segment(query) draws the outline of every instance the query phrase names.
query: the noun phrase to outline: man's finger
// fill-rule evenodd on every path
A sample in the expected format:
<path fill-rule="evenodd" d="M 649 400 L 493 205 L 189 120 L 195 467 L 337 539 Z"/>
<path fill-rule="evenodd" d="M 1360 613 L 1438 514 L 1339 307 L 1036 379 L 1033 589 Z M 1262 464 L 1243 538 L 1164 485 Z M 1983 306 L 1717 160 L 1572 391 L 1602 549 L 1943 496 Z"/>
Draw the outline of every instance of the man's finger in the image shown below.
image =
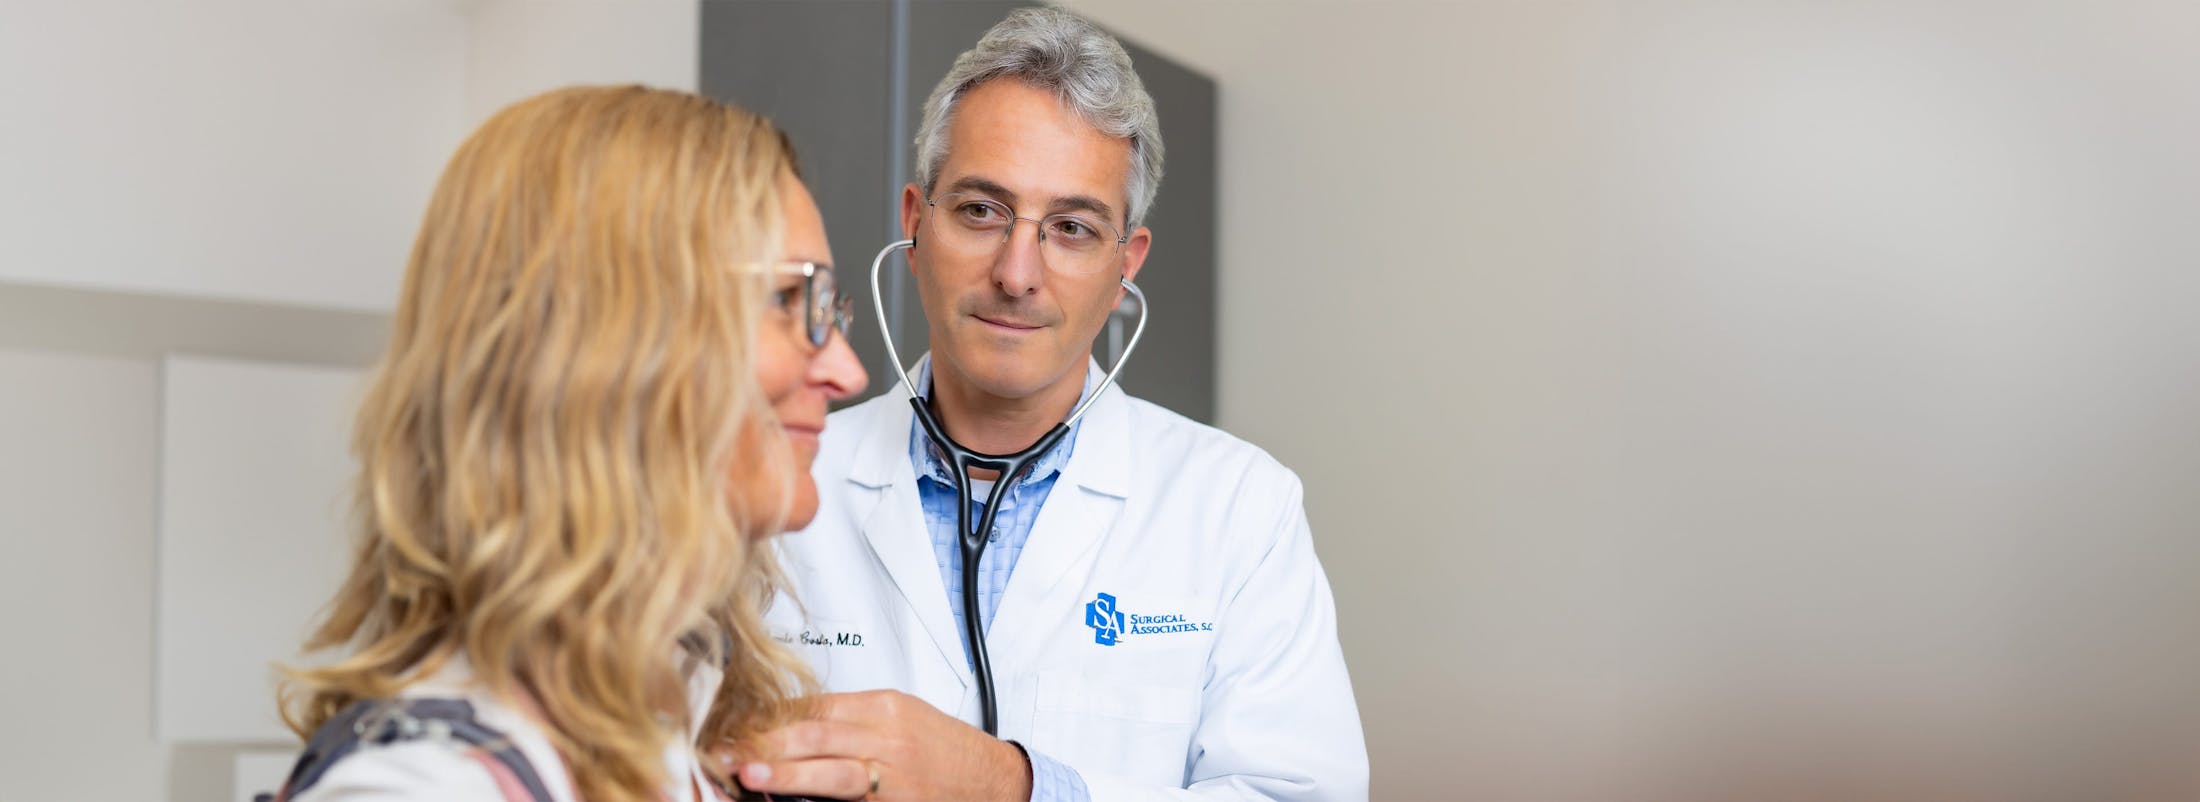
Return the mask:
<path fill-rule="evenodd" d="M 843 758 L 823 758 L 807 760 L 753 762 L 742 765 L 739 776 L 742 786 L 754 791 L 779 794 L 812 796 L 839 799 L 863 799 L 870 791 L 870 767 L 861 761 Z"/>
<path fill-rule="evenodd" d="M 815 696 L 810 699 L 812 706 L 809 712 L 813 719 L 839 720 L 844 719 L 868 707 L 866 701 L 871 695 L 867 692 L 856 692 L 852 693 L 831 693 Z"/>
<path fill-rule="evenodd" d="M 774 761 L 796 761 L 820 758 L 844 758 L 863 759 L 876 754 L 875 739 L 867 728 L 850 723 L 838 721 L 809 720 L 796 722 L 766 733 L 759 737 L 755 748 L 739 750 L 744 754 L 765 756 Z"/>
<path fill-rule="evenodd" d="M 875 690 L 862 692 L 827 694 L 813 698 L 816 705 L 813 711 L 815 719 L 850 723 L 871 722 L 899 718 L 913 699 L 893 691 Z"/>
<path fill-rule="evenodd" d="M 708 750 L 708 757 L 724 772 L 731 773 L 743 763 L 760 758 L 753 748 L 729 742 L 723 742 Z"/>

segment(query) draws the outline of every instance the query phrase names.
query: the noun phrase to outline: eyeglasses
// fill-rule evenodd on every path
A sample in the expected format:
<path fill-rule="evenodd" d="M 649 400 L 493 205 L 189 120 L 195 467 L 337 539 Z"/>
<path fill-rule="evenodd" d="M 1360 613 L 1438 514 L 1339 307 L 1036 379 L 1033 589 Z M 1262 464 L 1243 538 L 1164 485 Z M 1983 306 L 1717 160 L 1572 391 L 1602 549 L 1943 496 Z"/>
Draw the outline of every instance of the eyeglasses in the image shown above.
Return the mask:
<path fill-rule="evenodd" d="M 768 266 L 771 273 L 782 275 L 798 275 L 804 278 L 799 300 L 802 306 L 801 316 L 806 336 L 813 347 L 822 348 L 836 329 L 844 338 L 850 330 L 853 299 L 838 292 L 837 282 L 830 266 L 809 262 L 789 262 Z M 793 305 L 797 300 L 791 287 L 775 302 L 792 316 L 795 312 Z"/>
<path fill-rule="evenodd" d="M 1037 228 L 1042 260 L 1051 270 L 1075 274 L 1088 274 L 1100 271 L 1112 262 L 1128 238 L 1103 220 L 1081 214 L 1059 213 L 1036 219 L 1016 216 L 1005 204 L 981 195 L 951 192 L 925 201 L 933 208 L 931 234 L 940 244 L 969 257 L 990 257 L 997 253 L 1010 237 L 1018 220 L 1032 222 Z"/>

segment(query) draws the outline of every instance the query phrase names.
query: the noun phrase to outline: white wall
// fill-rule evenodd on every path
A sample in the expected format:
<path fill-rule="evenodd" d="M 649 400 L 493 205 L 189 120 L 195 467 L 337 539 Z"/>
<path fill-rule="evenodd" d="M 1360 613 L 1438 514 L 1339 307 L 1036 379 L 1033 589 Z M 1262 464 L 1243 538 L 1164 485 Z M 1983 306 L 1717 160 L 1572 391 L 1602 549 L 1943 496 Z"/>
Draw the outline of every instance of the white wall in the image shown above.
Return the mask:
<path fill-rule="evenodd" d="M 353 542 L 347 533 L 354 466 L 347 445 L 364 375 L 360 370 L 173 355 L 162 364 L 158 562 L 155 626 L 155 730 L 165 742 L 284 742 L 292 737 L 272 703 L 274 664 L 299 664 L 298 651 L 331 593 L 344 581 Z"/>
<path fill-rule="evenodd" d="M 0 349 L 0 544 L 0 707 L 0 780 L 0 801 L 160 800 L 168 755 L 154 739 L 152 720 L 153 533 L 157 479 L 157 372 L 147 361 Z"/>
<path fill-rule="evenodd" d="M 0 102 L 9 120 L 0 133 L 0 240 L 11 244 L 0 264 L 0 280 L 352 308 L 388 308 L 427 193 L 450 150 L 465 132 L 467 22 L 464 5 L 448 0 L 337 0 L 305 3 L 246 0 L 181 3 L 44 1 L 0 7 Z"/>
<path fill-rule="evenodd" d="M 700 0 L 480 0 L 473 5 L 468 67 L 469 120 L 477 123 L 505 105 L 544 90 L 571 84 L 639 83 L 697 92 L 699 80 Z"/>
<path fill-rule="evenodd" d="M 427 196 L 450 153 L 475 124 L 499 107 L 536 92 L 572 83 L 636 82 L 692 90 L 697 82 L 698 0 L 220 0 L 186 3 L 30 1 L 0 7 L 0 103 L 9 121 L 0 130 L 0 239 L 12 246 L 0 262 L 0 281 L 371 310 L 390 308 Z"/>
<path fill-rule="evenodd" d="M 1210 72 L 1221 85 L 1221 422 L 1301 470 L 1368 728 L 1377 799 L 2001 800 L 2194 798 L 2200 594 L 2200 365 L 2200 237 L 2200 73 L 2191 68 L 2200 8 L 2189 3 L 1781 2 L 1213 2 L 1083 0 L 1070 4 L 1134 39 Z"/>

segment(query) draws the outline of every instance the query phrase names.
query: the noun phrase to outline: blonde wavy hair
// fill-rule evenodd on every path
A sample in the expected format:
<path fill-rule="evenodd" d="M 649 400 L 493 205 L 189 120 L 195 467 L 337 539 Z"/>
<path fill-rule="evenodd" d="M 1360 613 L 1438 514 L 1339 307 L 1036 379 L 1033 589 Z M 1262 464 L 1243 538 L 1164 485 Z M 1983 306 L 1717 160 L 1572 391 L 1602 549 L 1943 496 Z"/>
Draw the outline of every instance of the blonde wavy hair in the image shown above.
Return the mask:
<path fill-rule="evenodd" d="M 785 718 L 815 681 L 764 627 L 760 615 L 782 580 L 760 526 L 785 512 L 741 509 L 728 480 L 786 452 L 766 441 L 770 411 L 755 384 L 751 333 L 766 304 L 758 276 L 739 267 L 777 259 L 783 225 L 778 179 L 795 168 L 787 138 L 763 117 L 697 95 L 636 87 L 584 87 L 548 92 L 501 110 L 460 146 L 439 181 L 412 252 L 387 351 L 359 410 L 352 447 L 358 460 L 353 567 L 305 649 L 346 651 L 325 667 L 287 668 L 278 698 L 286 723 L 302 737 L 357 700 L 388 698 L 461 655 L 491 694 L 533 703 L 585 800 L 657 800 L 664 785 L 663 750 L 692 726 L 686 678 L 699 659 L 725 666 L 725 678 L 704 725 L 704 743 L 748 735 Z"/>

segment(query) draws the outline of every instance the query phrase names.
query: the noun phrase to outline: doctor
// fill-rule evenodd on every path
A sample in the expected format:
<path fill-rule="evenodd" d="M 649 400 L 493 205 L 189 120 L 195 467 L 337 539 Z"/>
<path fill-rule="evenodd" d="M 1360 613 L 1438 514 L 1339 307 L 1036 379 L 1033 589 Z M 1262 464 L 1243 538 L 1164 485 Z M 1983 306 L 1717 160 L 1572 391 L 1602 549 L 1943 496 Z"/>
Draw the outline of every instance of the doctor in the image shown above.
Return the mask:
<path fill-rule="evenodd" d="M 780 541 L 799 605 L 783 602 L 771 614 L 780 639 L 806 656 L 829 693 L 805 719 L 727 754 L 750 790 L 872 800 L 1366 799 L 1367 767 L 1363 735 L 1337 637 L 1332 595 L 1313 547 L 1296 476 L 1256 446 L 1108 388 L 1067 435 L 1007 490 L 980 561 L 979 610 L 963 610 L 954 485 L 896 381 L 887 394 L 832 416 L 815 468 L 823 510 L 811 528 Z M 900 217 L 934 349 L 914 377 L 954 440 L 983 453 L 1019 452 L 1063 421 L 1100 380 L 1092 343 L 1147 256 L 1152 234 L 1141 223 L 1161 179 L 1162 149 L 1154 106 L 1118 42 L 1057 8 L 1013 12 L 960 58 L 928 100 L 917 146 L 919 181 L 904 188 Z M 961 618 L 973 613 L 984 624 L 997 691 L 1000 739 L 985 733 Z M 1104 247 L 1069 247 L 1093 235 Z"/>

